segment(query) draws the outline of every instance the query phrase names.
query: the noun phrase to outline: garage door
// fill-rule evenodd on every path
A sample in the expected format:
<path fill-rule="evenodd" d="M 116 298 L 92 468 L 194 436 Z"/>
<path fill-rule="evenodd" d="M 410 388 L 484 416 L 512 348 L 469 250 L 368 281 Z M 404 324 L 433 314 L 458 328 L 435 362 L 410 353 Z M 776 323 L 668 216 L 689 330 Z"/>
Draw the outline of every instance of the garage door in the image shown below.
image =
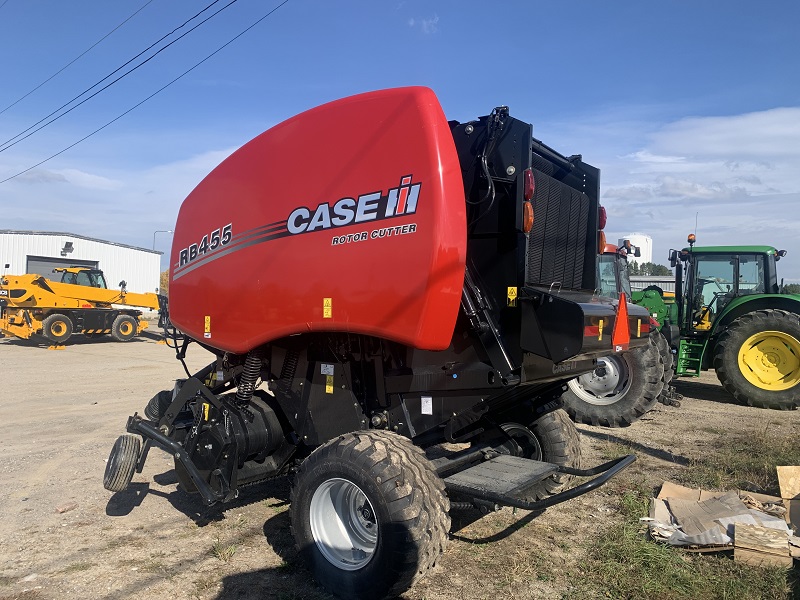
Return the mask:
<path fill-rule="evenodd" d="M 49 257 L 27 256 L 26 272 L 30 274 L 37 274 L 53 280 L 60 281 L 60 274 L 54 274 L 53 269 L 57 267 L 63 268 L 64 267 L 76 266 L 87 267 L 95 269 L 98 267 L 98 261 L 92 261 L 68 259 Z"/>

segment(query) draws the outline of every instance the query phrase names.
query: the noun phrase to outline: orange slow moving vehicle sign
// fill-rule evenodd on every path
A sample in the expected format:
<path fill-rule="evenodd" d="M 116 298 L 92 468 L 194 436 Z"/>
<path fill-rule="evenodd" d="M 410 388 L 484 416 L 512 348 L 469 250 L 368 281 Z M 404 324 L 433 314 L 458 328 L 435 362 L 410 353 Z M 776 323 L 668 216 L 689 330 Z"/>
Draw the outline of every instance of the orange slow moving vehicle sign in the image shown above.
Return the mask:
<path fill-rule="evenodd" d="M 241 353 L 282 336 L 313 331 L 344 331 L 378 336 L 422 349 L 441 350 L 449 345 L 460 303 L 466 256 L 466 216 L 461 170 L 448 123 L 432 90 L 412 87 L 373 92 L 339 100 L 310 110 L 271 128 L 239 149 L 209 174 L 183 202 L 176 226 L 171 256 L 170 317 L 178 328 L 216 348 Z"/>

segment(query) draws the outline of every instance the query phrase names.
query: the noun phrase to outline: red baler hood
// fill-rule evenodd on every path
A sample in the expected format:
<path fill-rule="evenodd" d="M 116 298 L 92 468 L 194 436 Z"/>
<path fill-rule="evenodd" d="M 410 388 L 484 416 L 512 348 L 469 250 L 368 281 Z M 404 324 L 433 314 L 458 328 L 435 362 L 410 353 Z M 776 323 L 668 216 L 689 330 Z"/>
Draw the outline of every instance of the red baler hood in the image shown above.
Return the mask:
<path fill-rule="evenodd" d="M 466 218 L 461 170 L 448 123 L 432 90 L 414 87 L 371 92 L 322 105 L 277 125 L 249 142 L 213 170 L 183 202 L 175 229 L 170 272 L 170 318 L 179 329 L 212 346 L 239 354 L 285 335 L 314 331 L 343 331 L 373 335 L 429 350 L 441 350 L 449 346 L 460 302 L 466 258 Z"/>

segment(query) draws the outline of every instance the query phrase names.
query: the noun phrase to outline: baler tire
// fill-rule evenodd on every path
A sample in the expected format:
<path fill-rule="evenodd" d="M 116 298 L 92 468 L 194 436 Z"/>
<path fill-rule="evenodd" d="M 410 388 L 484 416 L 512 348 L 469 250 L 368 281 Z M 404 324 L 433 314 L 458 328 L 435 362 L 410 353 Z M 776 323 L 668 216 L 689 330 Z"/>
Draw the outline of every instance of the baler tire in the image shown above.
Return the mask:
<path fill-rule="evenodd" d="M 600 395 L 594 392 L 590 386 L 595 380 L 596 371 L 568 381 L 568 388 L 561 396 L 563 407 L 575 422 L 597 426 L 614 427 L 625 427 L 630 425 L 652 409 L 657 403 L 663 388 L 663 361 L 654 341 L 650 337 L 650 343 L 644 347 L 602 359 L 607 372 L 612 368 L 612 378 L 616 370 L 619 381 L 610 394 Z M 598 388 L 602 388 L 602 381 Z"/>
<path fill-rule="evenodd" d="M 340 597 L 365 600 L 396 596 L 408 589 L 433 566 L 444 550 L 450 526 L 449 505 L 443 483 L 422 451 L 402 436 L 387 431 L 360 431 L 339 436 L 316 449 L 300 466 L 294 478 L 291 493 L 291 524 L 298 551 L 321 586 Z"/>
<path fill-rule="evenodd" d="M 720 383 L 741 403 L 756 407 L 783 410 L 791 410 L 800 407 L 800 315 L 779 309 L 768 309 L 750 312 L 735 319 L 721 334 L 716 343 L 713 364 Z"/>
<path fill-rule="evenodd" d="M 141 450 L 140 437 L 127 433 L 119 437 L 112 448 L 106 466 L 104 477 L 104 488 L 113 492 L 120 492 L 126 489 L 130 483 L 134 474 Z"/>
<path fill-rule="evenodd" d="M 558 409 L 541 417 L 528 426 L 539 443 L 541 450 L 541 456 L 538 460 L 572 468 L 581 468 L 581 450 L 579 434 L 573 422 L 563 409 Z M 573 476 L 565 474 L 556 474 L 541 481 L 528 491 L 527 500 L 541 500 L 563 491 L 572 480 Z"/>
<path fill-rule="evenodd" d="M 158 423 L 164 415 L 171 404 L 173 399 L 173 392 L 170 390 L 162 390 L 152 397 L 145 408 L 144 411 L 145 416 L 151 421 Z"/>
<path fill-rule="evenodd" d="M 126 314 L 120 314 L 113 321 L 111 334 L 114 339 L 119 342 L 127 342 L 134 338 L 138 332 L 138 321 L 133 317 Z"/>
<path fill-rule="evenodd" d="M 73 325 L 71 320 L 68 316 L 60 314 L 51 314 L 44 319 L 42 323 L 42 335 L 50 341 L 56 344 L 62 344 L 70 338 L 73 332 Z"/>

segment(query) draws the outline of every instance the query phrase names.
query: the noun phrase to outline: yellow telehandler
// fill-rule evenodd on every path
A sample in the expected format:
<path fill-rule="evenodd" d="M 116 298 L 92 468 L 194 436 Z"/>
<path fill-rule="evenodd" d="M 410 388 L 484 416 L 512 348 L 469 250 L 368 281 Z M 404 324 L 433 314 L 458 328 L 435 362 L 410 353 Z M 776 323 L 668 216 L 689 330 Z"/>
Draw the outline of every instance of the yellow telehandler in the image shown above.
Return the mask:
<path fill-rule="evenodd" d="M 125 281 L 120 282 L 120 290 L 108 289 L 103 272 L 97 269 L 82 267 L 55 268 L 53 273 L 61 273 L 60 281 L 51 280 L 37 274 L 7 275 L 0 278 L 0 330 L 2 334 L 25 339 L 40 336 L 57 345 L 63 344 L 74 334 L 80 333 L 90 337 L 109 334 L 117 341 L 129 341 L 148 327 L 148 323 L 141 318 L 142 312 L 132 307 L 158 310 L 161 319 L 166 317 L 166 298 L 155 293 L 127 293 Z"/>

